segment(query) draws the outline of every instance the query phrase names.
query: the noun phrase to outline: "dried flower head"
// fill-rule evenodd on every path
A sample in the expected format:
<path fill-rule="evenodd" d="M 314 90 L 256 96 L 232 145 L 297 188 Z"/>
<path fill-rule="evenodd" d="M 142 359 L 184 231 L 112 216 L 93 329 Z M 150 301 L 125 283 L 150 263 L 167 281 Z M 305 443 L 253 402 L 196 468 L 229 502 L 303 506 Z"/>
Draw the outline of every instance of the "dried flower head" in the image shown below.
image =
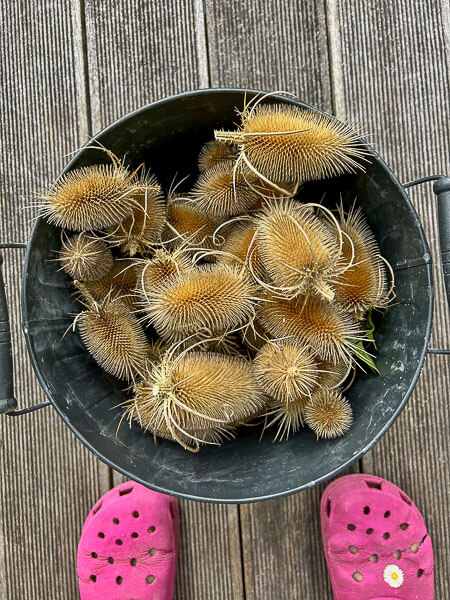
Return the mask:
<path fill-rule="evenodd" d="M 213 218 L 219 219 L 244 214 L 253 208 L 260 201 L 261 196 L 254 186 L 259 180 L 252 174 L 245 178 L 241 171 L 234 169 L 235 163 L 231 161 L 222 161 L 201 174 L 192 191 L 192 202 L 197 209 Z"/>
<path fill-rule="evenodd" d="M 214 437 L 218 441 L 237 423 L 247 419 L 262 408 L 263 400 L 253 375 L 251 365 L 246 359 L 225 356 L 220 354 L 191 351 L 182 353 L 176 357 L 168 351 L 159 364 L 155 364 L 142 381 L 135 385 L 135 395 L 127 410 L 127 419 L 137 419 L 143 428 L 157 435 L 175 440 L 188 450 L 198 450 L 200 444 L 210 442 Z"/>
<path fill-rule="evenodd" d="M 255 292 L 254 286 L 244 272 L 221 265 L 214 265 L 175 275 L 160 284 L 153 291 L 144 310 L 148 319 L 160 335 L 168 339 L 178 339 L 181 333 L 184 337 L 205 331 L 212 335 L 229 331 L 246 323 L 252 318 L 254 312 Z"/>
<path fill-rule="evenodd" d="M 133 308 L 137 299 L 136 292 L 137 279 L 138 275 L 136 266 L 132 261 L 122 260 L 116 262 L 111 270 L 104 276 L 94 281 L 85 282 L 80 291 L 86 290 L 93 298 L 97 302 L 103 301 L 106 297 L 120 299 L 131 308 Z"/>
<path fill-rule="evenodd" d="M 199 172 L 203 172 L 226 160 L 232 160 L 236 158 L 238 151 L 236 146 L 225 142 L 221 142 L 216 140 L 212 140 L 204 145 L 198 157 Z"/>
<path fill-rule="evenodd" d="M 365 157 L 368 153 L 357 134 L 347 125 L 334 118 L 312 110 L 284 104 L 259 105 L 243 112 L 241 131 L 215 131 L 216 140 L 238 144 L 241 148 L 241 158 L 259 174 L 271 181 L 301 182 L 335 176 L 364 169 L 359 161 Z"/>
<path fill-rule="evenodd" d="M 292 297 L 312 291 L 331 301 L 334 297 L 333 280 L 339 272 L 340 245 L 328 226 L 324 226 L 312 211 L 310 205 L 303 205 L 294 200 L 287 199 L 277 202 L 268 203 L 257 222 L 258 228 L 258 246 L 260 250 L 261 260 L 273 282 L 269 287 L 287 296 Z"/>
<path fill-rule="evenodd" d="M 315 359 L 318 372 L 318 379 L 317 381 L 318 387 L 323 388 L 333 389 L 341 386 L 350 373 L 352 368 L 352 365 L 343 360 L 340 361 L 336 364 L 330 361 L 329 362 L 321 360 L 316 357 Z"/>
<path fill-rule="evenodd" d="M 306 424 L 315 432 L 318 438 L 325 438 L 329 439 L 339 437 L 345 434 L 350 429 L 353 419 L 351 405 L 338 391 L 323 389 L 313 395 L 304 410 L 304 416 Z"/>
<path fill-rule="evenodd" d="M 135 206 L 133 179 L 134 174 L 127 170 L 118 161 L 111 165 L 97 165 L 85 167 L 68 172 L 57 181 L 49 191 L 43 193 L 40 198 L 44 206 L 42 214 L 49 222 L 66 229 L 77 231 L 101 229 L 116 224 L 131 214 Z"/>
<path fill-rule="evenodd" d="M 261 303 L 258 316 L 264 328 L 276 338 L 288 338 L 301 344 L 309 346 L 323 360 L 337 363 L 341 361 L 350 362 L 356 343 L 365 338 L 358 322 L 339 306 L 326 301 L 314 296 L 302 296 L 289 300 L 273 296 Z"/>
<path fill-rule="evenodd" d="M 392 290 L 388 285 L 386 274 L 386 263 L 381 257 L 377 242 L 364 217 L 361 208 L 356 209 L 353 205 L 346 218 L 341 205 L 340 211 L 341 229 L 344 234 L 342 252 L 343 259 L 347 262 L 352 262 L 352 266 L 340 274 L 336 281 L 336 300 L 341 304 L 358 319 L 363 319 L 367 310 L 384 308 L 388 305 Z M 393 281 L 392 268 L 390 270 Z"/>
<path fill-rule="evenodd" d="M 274 439 L 280 441 L 287 439 L 292 435 L 299 431 L 304 425 L 304 413 L 305 407 L 310 400 L 310 396 L 300 396 L 296 397 L 288 402 L 272 399 L 269 402 L 267 408 L 269 412 L 266 414 L 273 416 L 267 427 L 277 425 L 278 429 Z"/>
<path fill-rule="evenodd" d="M 213 235 L 220 222 L 216 219 L 209 216 L 204 213 L 188 199 L 179 197 L 169 202 L 167 208 L 167 225 L 163 237 L 166 241 L 173 240 L 173 246 L 185 245 L 189 243 L 192 247 L 209 248 L 214 248 Z"/>
<path fill-rule="evenodd" d="M 128 307 L 121 300 L 108 298 L 98 303 L 84 290 L 85 295 L 89 298 L 85 305 L 86 310 L 78 314 L 75 320 L 82 339 L 88 350 L 100 366 L 109 373 L 121 379 L 133 380 L 143 374 L 150 351 L 149 344 L 142 327 Z"/>
<path fill-rule="evenodd" d="M 256 378 L 262 390 L 277 401 L 285 403 L 293 401 L 300 396 L 309 397 L 317 385 L 319 375 L 317 364 L 309 350 L 303 346 L 289 341 L 282 341 L 277 343 L 273 342 L 266 343 L 258 353 L 254 361 L 254 369 Z"/>
<path fill-rule="evenodd" d="M 80 233 L 69 238 L 66 236 L 62 237 L 62 249 L 59 253 L 59 260 L 62 266 L 62 269 L 74 279 L 82 281 L 91 281 L 102 277 L 112 269 L 113 265 L 113 258 L 110 250 L 104 242 L 90 237 L 84 233 Z"/>
<path fill-rule="evenodd" d="M 162 190 L 155 177 L 142 174 L 140 178 L 136 181 L 133 196 L 136 202 L 132 214 L 121 221 L 117 225 L 106 228 L 109 245 L 119 247 L 123 253 L 132 257 L 138 254 L 147 254 L 155 244 L 159 242 L 165 225 L 166 210 Z"/>
<path fill-rule="evenodd" d="M 255 225 L 251 220 L 236 224 L 227 236 L 221 248 L 222 253 L 218 256 L 218 260 L 225 264 L 233 266 L 251 265 L 252 270 L 260 279 L 264 279 L 267 275 L 261 257 L 261 252 L 257 242 L 257 229 Z"/>

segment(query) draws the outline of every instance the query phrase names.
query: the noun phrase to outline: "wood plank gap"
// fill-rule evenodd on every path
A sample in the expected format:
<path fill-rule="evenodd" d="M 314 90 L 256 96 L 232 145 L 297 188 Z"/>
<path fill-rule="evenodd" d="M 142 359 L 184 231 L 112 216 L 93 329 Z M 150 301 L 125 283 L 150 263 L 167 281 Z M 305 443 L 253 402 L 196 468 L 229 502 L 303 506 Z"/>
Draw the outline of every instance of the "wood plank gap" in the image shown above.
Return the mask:
<path fill-rule="evenodd" d="M 329 65 L 331 88 L 331 101 L 333 114 L 340 119 L 346 119 L 345 110 L 343 98 L 345 97 L 342 64 L 341 39 L 339 32 L 339 21 L 337 4 L 336 0 L 324 0 L 325 8 L 325 16 L 327 40 Z"/>
<path fill-rule="evenodd" d="M 206 14 L 206 4 L 205 0 L 194 0 L 195 35 L 197 50 L 198 72 L 200 88 L 207 88 L 211 87 L 211 75 L 208 36 Z"/>
<path fill-rule="evenodd" d="M 242 508 L 242 504 L 237 506 L 238 526 L 239 545 L 241 564 L 242 590 L 243 593 L 242 600 L 246 600 L 247 598 L 246 580 L 245 573 L 244 547 L 243 533 L 242 528 L 242 516 L 241 512 Z"/>

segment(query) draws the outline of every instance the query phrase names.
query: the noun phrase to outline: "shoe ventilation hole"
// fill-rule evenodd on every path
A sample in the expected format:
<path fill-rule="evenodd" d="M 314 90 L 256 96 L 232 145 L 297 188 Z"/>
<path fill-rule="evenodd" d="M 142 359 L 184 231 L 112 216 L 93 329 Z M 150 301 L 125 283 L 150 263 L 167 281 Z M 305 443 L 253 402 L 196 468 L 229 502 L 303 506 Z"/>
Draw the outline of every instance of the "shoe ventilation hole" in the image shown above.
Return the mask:
<path fill-rule="evenodd" d="M 372 535 L 374 531 L 373 528 L 369 528 L 366 530 L 366 534 L 368 535 Z"/>
<path fill-rule="evenodd" d="M 391 512 L 390 511 L 386 511 L 384 514 L 384 518 L 389 518 L 391 514 Z"/>
<path fill-rule="evenodd" d="M 112 557 L 108 557 L 107 560 L 109 564 L 114 564 L 114 558 Z"/>
<path fill-rule="evenodd" d="M 368 515 L 370 512 L 370 508 L 369 506 L 365 506 L 363 510 L 364 514 Z"/>
<path fill-rule="evenodd" d="M 103 539 L 105 538 L 105 534 L 103 532 L 99 532 L 98 535 L 99 538 Z"/>
<path fill-rule="evenodd" d="M 382 485 L 380 482 L 372 481 L 365 481 L 366 485 L 370 488 L 375 489 L 382 490 Z"/>
<path fill-rule="evenodd" d="M 113 523 L 117 525 L 120 523 L 119 519 L 117 518 L 113 518 Z"/>
<path fill-rule="evenodd" d="M 146 583 L 148 584 L 152 584 L 155 580 L 155 576 L 153 575 L 148 575 L 146 578 Z"/>
<path fill-rule="evenodd" d="M 398 560 L 402 557 L 402 553 L 401 550 L 397 550 L 394 554 L 394 557 Z"/>
<path fill-rule="evenodd" d="M 123 496 L 129 494 L 133 491 L 133 487 L 132 487 L 120 490 L 119 491 L 119 496 Z"/>
<path fill-rule="evenodd" d="M 400 492 L 400 496 L 404 502 L 408 504 L 410 506 L 412 506 L 412 501 L 404 494 Z"/>
<path fill-rule="evenodd" d="M 131 535 L 131 537 L 135 539 L 139 537 L 139 534 L 136 532 L 132 532 Z"/>
<path fill-rule="evenodd" d="M 121 585 L 123 581 L 123 578 L 120 576 L 119 575 L 116 579 L 116 583 L 119 585 Z"/>
<path fill-rule="evenodd" d="M 420 544 L 417 542 L 415 543 L 413 543 L 410 547 L 411 552 L 413 553 L 417 553 L 419 549 Z"/>
<path fill-rule="evenodd" d="M 329 518 L 331 513 L 331 500 L 329 499 L 327 499 L 325 510 L 327 518 Z"/>
<path fill-rule="evenodd" d="M 154 533 L 156 531 L 156 527 L 154 526 L 152 526 L 148 528 L 148 532 L 150 533 Z"/>
<path fill-rule="evenodd" d="M 133 511 L 132 516 L 135 518 L 139 518 L 139 512 L 137 511 Z"/>
<path fill-rule="evenodd" d="M 98 554 L 96 552 L 92 552 L 91 555 L 92 558 L 96 559 L 98 558 Z"/>
<path fill-rule="evenodd" d="M 358 552 L 358 548 L 356 546 L 352 545 L 347 547 L 349 548 L 348 549 L 351 554 L 357 554 Z"/>
<path fill-rule="evenodd" d="M 122 546 L 123 542 L 121 539 L 116 539 L 115 542 L 115 544 L 120 546 L 121 544 Z"/>
<path fill-rule="evenodd" d="M 98 504 L 93 510 L 93 515 L 94 515 L 100 510 L 102 506 L 102 502 Z"/>
<path fill-rule="evenodd" d="M 362 574 L 363 573 L 361 573 L 357 571 L 352 574 L 353 579 L 357 582 L 362 582 L 364 578 Z"/>
<path fill-rule="evenodd" d="M 383 535 L 383 537 L 386 541 L 387 540 L 390 538 L 390 534 L 387 532 L 386 531 Z"/>
<path fill-rule="evenodd" d="M 137 565 L 137 560 L 136 558 L 132 558 L 130 561 L 130 565 L 134 567 L 135 566 Z"/>
<path fill-rule="evenodd" d="M 155 548 L 151 548 L 149 552 L 150 556 L 155 556 L 157 553 L 157 549 Z"/>
<path fill-rule="evenodd" d="M 96 575 L 91 575 L 90 578 L 91 581 L 95 583 L 97 579 Z"/>
<path fill-rule="evenodd" d="M 348 524 L 347 527 L 348 530 L 352 531 L 356 530 L 356 526 L 353 524 Z"/>
<path fill-rule="evenodd" d="M 376 554 L 372 554 L 370 557 L 370 561 L 373 563 L 377 563 L 379 559 L 378 560 L 378 555 Z"/>
<path fill-rule="evenodd" d="M 401 524 L 400 525 L 400 529 L 404 531 L 408 529 L 409 525 L 408 523 L 403 523 Z"/>
<path fill-rule="evenodd" d="M 422 569 L 418 569 L 417 574 L 417 576 L 418 578 L 422 576 L 424 572 L 424 570 Z"/>

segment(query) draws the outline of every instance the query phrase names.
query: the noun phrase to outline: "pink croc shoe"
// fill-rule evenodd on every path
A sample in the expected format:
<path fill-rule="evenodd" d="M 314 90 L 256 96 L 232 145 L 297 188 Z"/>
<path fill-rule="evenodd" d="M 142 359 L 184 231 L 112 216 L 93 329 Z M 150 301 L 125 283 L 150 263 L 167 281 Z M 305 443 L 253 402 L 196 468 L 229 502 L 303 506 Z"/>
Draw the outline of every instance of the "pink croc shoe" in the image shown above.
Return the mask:
<path fill-rule="evenodd" d="M 107 492 L 96 504 L 85 521 L 78 549 L 78 575 L 81 600 L 98 600 L 103 598 L 109 600 L 171 600 L 173 596 L 176 571 L 178 544 L 178 506 L 174 498 L 152 491 L 134 482 L 126 482 Z"/>
<path fill-rule="evenodd" d="M 434 600 L 433 550 L 432 545 L 421 514 L 408 496 L 396 486 L 385 480 L 371 475 L 357 474 L 342 477 L 330 484 L 323 493 L 321 504 L 322 535 L 325 555 L 334 593 L 335 600 Z"/>

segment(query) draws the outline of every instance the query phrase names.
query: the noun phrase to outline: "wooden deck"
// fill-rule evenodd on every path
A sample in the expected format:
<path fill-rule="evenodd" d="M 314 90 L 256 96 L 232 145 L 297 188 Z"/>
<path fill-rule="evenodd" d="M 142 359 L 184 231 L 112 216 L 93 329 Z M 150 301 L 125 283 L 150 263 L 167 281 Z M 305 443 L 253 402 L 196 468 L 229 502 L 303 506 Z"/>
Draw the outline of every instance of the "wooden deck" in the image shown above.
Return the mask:
<path fill-rule="evenodd" d="M 182 91 L 205 87 L 234 86 L 295 92 L 307 102 L 360 124 L 378 151 L 403 181 L 432 173 L 450 173 L 449 114 L 449 0 L 150 0 L 18 0 L 1 3 L 0 51 L 2 91 L 0 100 L 1 138 L 1 242 L 25 240 L 31 224 L 31 194 L 52 181 L 67 159 L 65 155 L 84 144 L 88 136 L 122 115 L 149 102 Z M 77 598 L 76 549 L 84 518 L 96 499 L 121 479 L 80 444 L 51 408 L 22 418 L 1 418 L 0 598 L 6 600 L 73 600 Z M 282 500 L 240 506 L 212 505 L 182 501 L 182 543 L 176 595 L 177 600 L 322 600 L 332 598 L 319 537 L 318 503 L 323 486 Z M 450 377 L 449 357 L 429 356 L 414 395 L 394 426 L 356 468 L 393 480 L 417 501 L 426 518 L 436 551 L 436 599 L 443 600 L 450 596 L 448 564 L 450 553 L 449 519 L 448 384 Z M 19 298 L 23 250 L 5 251 L 9 301 L 14 322 L 16 393 L 22 406 L 34 404 L 44 399 L 29 362 L 19 328 Z M 429 185 L 411 193 L 439 266 L 435 203 Z M 450 347 L 450 324 L 439 267 L 435 266 L 437 296 L 432 346 Z"/>

